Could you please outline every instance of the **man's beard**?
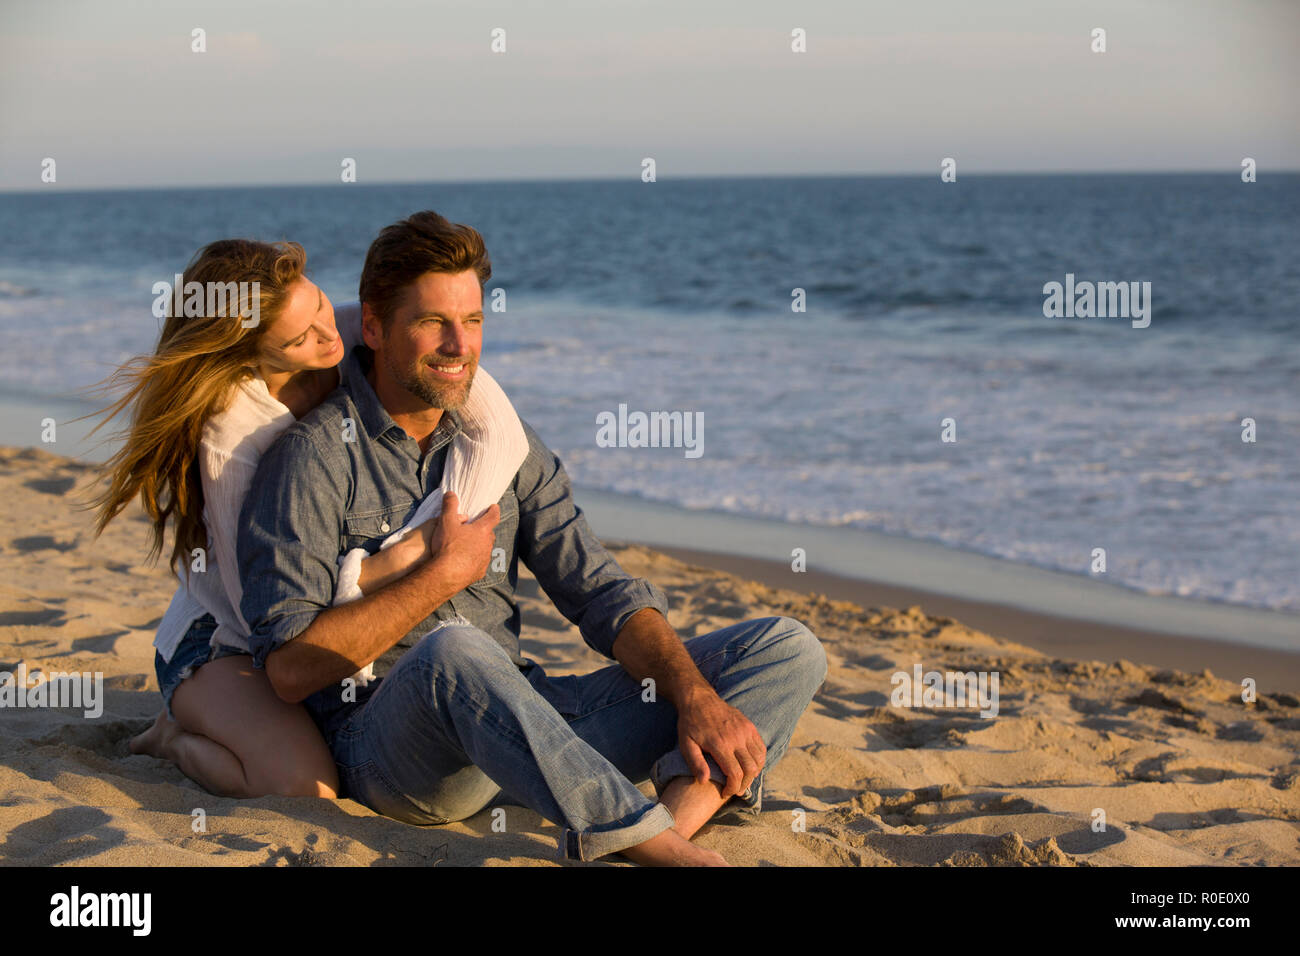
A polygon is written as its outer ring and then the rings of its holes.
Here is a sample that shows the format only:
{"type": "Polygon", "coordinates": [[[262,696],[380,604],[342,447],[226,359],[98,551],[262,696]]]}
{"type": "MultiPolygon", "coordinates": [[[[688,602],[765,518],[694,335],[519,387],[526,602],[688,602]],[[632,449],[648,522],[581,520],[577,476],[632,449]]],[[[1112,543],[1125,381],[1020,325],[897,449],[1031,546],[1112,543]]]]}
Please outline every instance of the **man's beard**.
{"type": "Polygon", "coordinates": [[[404,370],[395,367],[390,357],[386,356],[386,365],[394,381],[411,394],[430,406],[447,410],[456,410],[462,408],[468,397],[476,365],[466,359],[467,373],[465,379],[457,382],[434,382],[422,375],[421,370],[427,369],[426,359],[431,358],[436,360],[440,358],[436,355],[419,359],[415,365],[404,370]]]}

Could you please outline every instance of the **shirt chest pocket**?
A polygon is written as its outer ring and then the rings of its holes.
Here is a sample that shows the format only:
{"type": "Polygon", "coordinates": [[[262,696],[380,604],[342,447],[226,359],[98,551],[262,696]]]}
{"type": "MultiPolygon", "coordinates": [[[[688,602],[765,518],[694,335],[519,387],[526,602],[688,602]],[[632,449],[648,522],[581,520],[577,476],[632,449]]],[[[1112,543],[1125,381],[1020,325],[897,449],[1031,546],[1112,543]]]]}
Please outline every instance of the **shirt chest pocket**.
{"type": "Polygon", "coordinates": [[[389,535],[403,527],[408,517],[414,513],[414,502],[385,508],[360,510],[349,514],[345,517],[341,553],[357,548],[365,548],[372,553],[378,551],[381,544],[389,535]]]}

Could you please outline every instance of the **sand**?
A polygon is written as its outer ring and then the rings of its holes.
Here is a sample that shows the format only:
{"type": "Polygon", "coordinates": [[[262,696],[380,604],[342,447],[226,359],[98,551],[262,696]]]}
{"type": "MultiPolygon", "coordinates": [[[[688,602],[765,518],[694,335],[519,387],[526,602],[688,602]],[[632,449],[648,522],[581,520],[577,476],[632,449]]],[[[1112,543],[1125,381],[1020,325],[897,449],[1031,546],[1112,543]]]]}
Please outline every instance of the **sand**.
{"type": "MultiPolygon", "coordinates": [[[[821,638],[831,663],[828,678],[797,727],[786,755],[770,772],[759,818],[718,817],[695,840],[739,865],[842,866],[961,866],[1296,865],[1300,860],[1300,709],[1294,683],[1243,703],[1239,676],[1158,666],[1131,654],[1086,660],[988,634],[917,607],[866,606],[807,591],[793,573],[783,588],[681,560],[636,544],[610,545],[628,572],[651,579],[669,594],[672,624],[685,639],[743,619],[779,614],[798,618],[821,638]],[[903,707],[891,705],[892,674],[922,670],[996,672],[999,682],[998,714],[985,719],[975,707],[903,707]]],[[[75,709],[0,708],[0,862],[11,865],[631,865],[616,856],[590,864],[557,864],[554,855],[559,827],[525,808],[505,803],[507,832],[493,832],[491,807],[466,821],[441,827],[414,827],[378,816],[355,802],[300,798],[226,799],[207,794],[166,761],[129,754],[127,740],[150,724],[161,706],[153,670],[152,636],[174,588],[164,563],[146,565],[148,525],[134,508],[93,541],[89,514],[74,509],[73,492],[92,478],[94,466],[33,449],[0,448],[0,669],[104,673],[103,715],[92,719],[75,709]]],[[[607,662],[585,646],[520,565],[525,652],[555,674],[586,672],[607,662]]],[[[1053,639],[1071,650],[1095,646],[1060,631],[1086,623],[1057,622],[1053,639]]]]}

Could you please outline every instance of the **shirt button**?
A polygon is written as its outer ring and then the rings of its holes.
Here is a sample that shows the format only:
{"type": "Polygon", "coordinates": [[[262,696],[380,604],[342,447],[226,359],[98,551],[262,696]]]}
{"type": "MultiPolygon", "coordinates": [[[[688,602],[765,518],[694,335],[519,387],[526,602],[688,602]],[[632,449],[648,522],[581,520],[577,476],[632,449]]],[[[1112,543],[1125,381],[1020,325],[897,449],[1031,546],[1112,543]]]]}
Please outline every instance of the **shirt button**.
{"type": "Polygon", "coordinates": [[[380,527],[381,532],[388,532],[390,527],[389,523],[385,520],[380,527]]]}

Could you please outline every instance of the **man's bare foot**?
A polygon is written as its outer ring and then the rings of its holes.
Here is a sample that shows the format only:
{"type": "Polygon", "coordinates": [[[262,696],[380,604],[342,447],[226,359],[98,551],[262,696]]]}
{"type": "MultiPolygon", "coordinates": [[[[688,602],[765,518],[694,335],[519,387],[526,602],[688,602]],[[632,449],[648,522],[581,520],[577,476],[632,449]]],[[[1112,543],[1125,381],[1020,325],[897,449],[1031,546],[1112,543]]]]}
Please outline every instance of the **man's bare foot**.
{"type": "Polygon", "coordinates": [[[671,828],[635,846],[623,849],[619,853],[630,860],[644,866],[731,866],[720,854],[696,846],[671,828]]]}
{"type": "Polygon", "coordinates": [[[165,709],[160,713],[152,726],[144,732],[132,738],[128,746],[132,754],[145,754],[169,760],[165,749],[175,735],[182,730],[176,721],[169,719],[165,709]]]}

